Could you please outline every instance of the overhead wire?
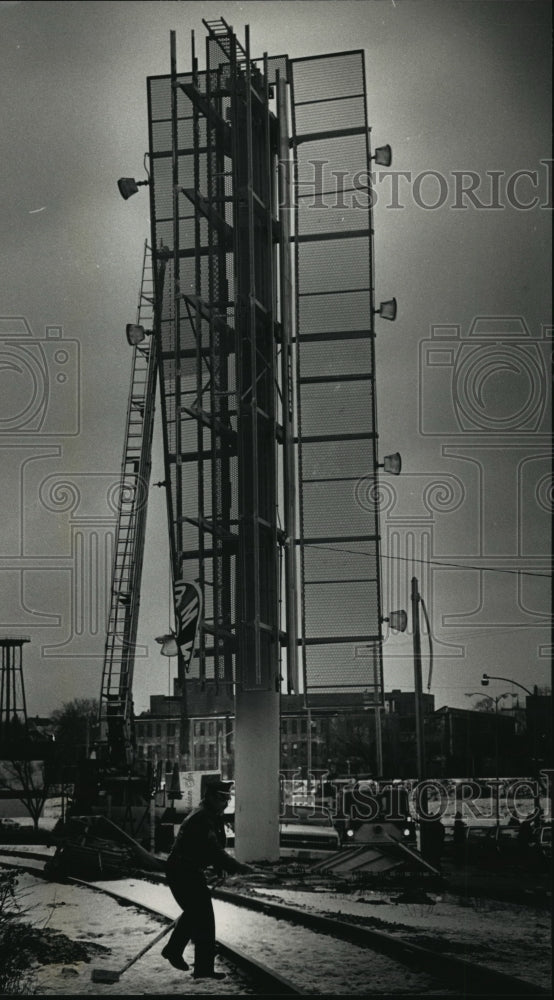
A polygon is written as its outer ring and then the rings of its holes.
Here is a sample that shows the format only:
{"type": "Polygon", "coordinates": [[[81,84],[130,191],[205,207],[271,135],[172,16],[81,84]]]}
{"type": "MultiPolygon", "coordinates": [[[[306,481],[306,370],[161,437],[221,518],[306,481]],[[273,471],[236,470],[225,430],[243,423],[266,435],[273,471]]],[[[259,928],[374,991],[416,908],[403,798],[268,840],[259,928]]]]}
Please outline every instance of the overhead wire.
{"type": "MultiPolygon", "coordinates": [[[[552,574],[520,569],[512,569],[487,565],[476,565],[425,559],[409,556],[394,555],[381,552],[380,557],[386,559],[403,561],[438,567],[504,573],[518,576],[523,575],[547,579],[551,579],[552,574]]],[[[305,547],[311,547],[361,556],[373,557],[372,553],[355,550],[342,546],[335,546],[318,543],[304,543],[305,547]]]]}

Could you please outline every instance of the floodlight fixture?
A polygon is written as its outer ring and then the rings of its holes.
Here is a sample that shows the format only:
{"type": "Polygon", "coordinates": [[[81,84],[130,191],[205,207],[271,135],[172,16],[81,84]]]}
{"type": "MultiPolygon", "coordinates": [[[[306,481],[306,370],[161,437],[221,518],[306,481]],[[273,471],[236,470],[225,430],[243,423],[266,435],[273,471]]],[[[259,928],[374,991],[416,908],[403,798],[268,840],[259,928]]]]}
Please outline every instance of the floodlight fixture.
{"type": "Polygon", "coordinates": [[[162,647],[160,651],[161,655],[168,657],[178,656],[178,648],[175,635],[176,634],[171,633],[156,637],[156,641],[161,644],[162,647]]]}
{"type": "Polygon", "coordinates": [[[390,612],[390,616],[381,620],[384,622],[388,622],[393,630],[403,632],[406,630],[408,622],[408,617],[405,610],[390,612]]]}
{"type": "Polygon", "coordinates": [[[149,180],[137,181],[133,178],[123,177],[117,181],[118,188],[121,195],[125,200],[138,192],[138,186],[149,185],[149,180]]]}
{"type": "Polygon", "coordinates": [[[143,342],[147,336],[152,335],[153,330],[146,330],[143,326],[134,324],[126,324],[126,335],[127,341],[130,346],[135,346],[143,342]]]}
{"type": "Polygon", "coordinates": [[[378,309],[373,309],[374,313],[379,314],[384,319],[392,321],[396,320],[397,310],[397,302],[396,298],[391,298],[393,299],[381,302],[378,309]]]}
{"type": "Polygon", "coordinates": [[[378,468],[383,468],[385,472],[394,475],[399,475],[401,471],[402,465],[401,455],[398,452],[384,457],[383,463],[378,464],[378,468]]]}
{"type": "Polygon", "coordinates": [[[387,144],[376,148],[374,155],[370,158],[374,160],[376,164],[388,167],[392,164],[392,150],[390,145],[387,144]]]}

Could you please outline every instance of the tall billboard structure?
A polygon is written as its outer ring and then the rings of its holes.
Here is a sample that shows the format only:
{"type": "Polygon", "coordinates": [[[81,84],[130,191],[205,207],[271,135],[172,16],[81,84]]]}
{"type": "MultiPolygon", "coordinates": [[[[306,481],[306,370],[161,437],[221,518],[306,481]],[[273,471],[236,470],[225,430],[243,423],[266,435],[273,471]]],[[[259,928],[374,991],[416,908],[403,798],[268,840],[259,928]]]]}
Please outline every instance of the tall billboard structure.
{"type": "Polygon", "coordinates": [[[267,817],[274,808],[275,824],[254,824],[252,846],[241,850],[241,816],[237,813],[237,848],[243,856],[269,856],[278,849],[278,697],[286,675],[288,690],[316,690],[336,691],[346,687],[369,691],[378,704],[382,690],[378,512],[357,503],[357,483],[377,474],[376,450],[370,159],[363,52],[295,60],[282,56],[251,59],[247,28],[244,47],[224,20],[207,23],[205,67],[200,70],[193,39],[191,70],[178,73],[174,32],[171,37],[171,73],[148,79],[152,252],[166,260],[164,285],[158,290],[157,337],[172,567],[176,594],[187,580],[198,584],[203,608],[191,670],[207,683],[235,687],[237,796],[251,820],[260,808],[261,781],[267,817]],[[371,656],[356,655],[361,645],[371,656]]]}

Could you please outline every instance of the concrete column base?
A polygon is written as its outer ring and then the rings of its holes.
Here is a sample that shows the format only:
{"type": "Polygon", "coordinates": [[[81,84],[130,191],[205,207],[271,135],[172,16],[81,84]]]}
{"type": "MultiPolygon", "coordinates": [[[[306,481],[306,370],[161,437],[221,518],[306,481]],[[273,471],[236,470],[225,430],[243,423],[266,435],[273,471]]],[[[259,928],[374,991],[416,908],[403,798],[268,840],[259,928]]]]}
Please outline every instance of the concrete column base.
{"type": "Polygon", "coordinates": [[[279,859],[279,813],[280,697],[278,691],[238,691],[236,695],[235,716],[235,853],[238,860],[244,863],[253,863],[265,860],[274,861],[279,859]]]}

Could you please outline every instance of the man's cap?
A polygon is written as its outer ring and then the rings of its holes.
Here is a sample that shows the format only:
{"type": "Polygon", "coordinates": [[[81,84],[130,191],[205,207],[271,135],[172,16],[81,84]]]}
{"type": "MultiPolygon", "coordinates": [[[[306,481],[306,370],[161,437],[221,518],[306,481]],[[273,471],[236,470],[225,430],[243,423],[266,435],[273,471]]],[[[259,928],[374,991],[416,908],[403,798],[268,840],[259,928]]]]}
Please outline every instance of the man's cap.
{"type": "Polygon", "coordinates": [[[205,794],[209,793],[214,794],[224,794],[228,796],[231,794],[232,786],[233,783],[229,781],[214,780],[206,783],[204,793],[205,794]]]}

